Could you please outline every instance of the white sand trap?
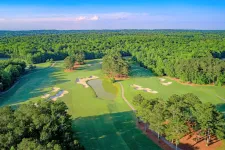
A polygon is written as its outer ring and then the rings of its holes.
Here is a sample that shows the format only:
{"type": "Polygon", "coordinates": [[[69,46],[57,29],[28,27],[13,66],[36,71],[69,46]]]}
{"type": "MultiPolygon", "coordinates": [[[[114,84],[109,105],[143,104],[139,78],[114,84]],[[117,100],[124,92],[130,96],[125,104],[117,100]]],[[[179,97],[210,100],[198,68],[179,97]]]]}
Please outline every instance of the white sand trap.
{"type": "Polygon", "coordinates": [[[51,64],[51,67],[54,67],[56,63],[55,62],[51,64]]]}
{"type": "Polygon", "coordinates": [[[57,87],[53,87],[52,90],[52,92],[57,92],[61,89],[57,87]]]}
{"type": "Polygon", "coordinates": [[[163,85],[167,86],[173,83],[171,82],[167,82],[165,83],[160,83],[163,85]]]}
{"type": "Polygon", "coordinates": [[[130,86],[132,87],[136,90],[144,91],[150,93],[155,94],[159,92],[153,90],[149,88],[143,88],[143,87],[139,85],[134,84],[130,86]]]}
{"type": "Polygon", "coordinates": [[[86,65],[89,66],[89,67],[93,65],[91,64],[86,65]]]}
{"type": "Polygon", "coordinates": [[[162,82],[163,82],[167,79],[161,78],[158,79],[162,82]]]}
{"type": "Polygon", "coordinates": [[[45,95],[41,96],[41,98],[45,99],[49,97],[51,95],[49,94],[43,94],[45,95]]]}
{"type": "Polygon", "coordinates": [[[99,62],[99,64],[102,64],[104,62],[99,62]]]}
{"type": "Polygon", "coordinates": [[[96,76],[89,76],[91,77],[83,78],[77,78],[76,80],[77,84],[81,84],[82,85],[86,88],[90,87],[89,86],[87,83],[87,81],[92,80],[100,78],[96,76]]]}
{"type": "Polygon", "coordinates": [[[50,97],[51,100],[55,101],[59,98],[64,96],[64,95],[69,93],[69,92],[65,90],[63,90],[59,91],[55,96],[50,97]]]}

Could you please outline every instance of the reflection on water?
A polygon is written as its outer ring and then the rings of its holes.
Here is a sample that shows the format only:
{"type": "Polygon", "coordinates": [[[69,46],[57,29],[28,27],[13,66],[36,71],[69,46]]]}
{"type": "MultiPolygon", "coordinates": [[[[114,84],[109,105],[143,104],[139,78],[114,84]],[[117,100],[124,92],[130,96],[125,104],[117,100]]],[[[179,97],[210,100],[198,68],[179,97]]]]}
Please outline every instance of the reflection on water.
{"type": "Polygon", "coordinates": [[[102,99],[107,99],[112,100],[116,98],[116,93],[112,91],[107,90],[110,89],[115,88],[117,87],[115,87],[111,84],[107,84],[107,86],[111,86],[110,88],[106,87],[105,88],[105,83],[103,87],[103,83],[101,79],[97,79],[95,80],[91,80],[87,82],[94,90],[97,96],[98,97],[102,99]],[[106,89],[107,88],[109,89],[106,89]]]}

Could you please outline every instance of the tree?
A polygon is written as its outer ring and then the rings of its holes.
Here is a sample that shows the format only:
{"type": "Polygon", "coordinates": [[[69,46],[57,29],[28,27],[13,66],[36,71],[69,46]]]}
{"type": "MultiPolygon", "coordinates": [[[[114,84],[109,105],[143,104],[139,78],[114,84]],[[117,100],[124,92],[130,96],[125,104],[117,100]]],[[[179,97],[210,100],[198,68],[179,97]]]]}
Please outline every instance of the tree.
{"type": "Polygon", "coordinates": [[[179,142],[179,141],[187,132],[188,131],[188,127],[185,125],[185,121],[181,118],[178,116],[173,117],[175,118],[171,118],[170,117],[169,122],[166,126],[165,130],[166,136],[167,139],[173,141],[171,142],[175,142],[176,148],[177,149],[179,142]]]}
{"type": "Polygon", "coordinates": [[[211,138],[212,135],[216,135],[219,139],[223,139],[225,136],[225,121],[222,113],[218,112],[216,109],[215,105],[209,104],[211,103],[208,103],[204,104],[197,104],[192,110],[192,112],[197,121],[198,124],[200,128],[200,133],[202,133],[204,135],[207,147],[209,145],[211,138]]]}
{"type": "Polygon", "coordinates": [[[36,104],[32,103],[26,104],[21,104],[15,111],[10,107],[6,107],[0,108],[0,119],[3,119],[0,123],[1,128],[0,129],[0,147],[4,149],[14,149],[12,148],[19,149],[51,149],[60,150],[60,149],[64,150],[69,149],[83,149],[83,148],[74,136],[76,135],[72,132],[72,121],[66,111],[68,107],[62,102],[51,102],[37,102],[36,104]]]}
{"type": "Polygon", "coordinates": [[[75,60],[76,59],[72,56],[67,56],[64,60],[64,64],[66,69],[68,69],[72,70],[74,66],[75,60]]]}
{"type": "Polygon", "coordinates": [[[108,76],[115,77],[121,77],[128,76],[129,71],[129,67],[128,63],[124,60],[119,52],[110,52],[103,57],[102,69],[108,76]]]}
{"type": "Polygon", "coordinates": [[[151,124],[151,129],[157,132],[158,136],[158,140],[160,138],[160,134],[163,134],[165,132],[165,128],[167,121],[166,123],[167,117],[167,108],[166,103],[162,100],[158,100],[158,103],[155,104],[153,109],[152,111],[154,115],[151,116],[151,121],[150,126],[151,124]]]}

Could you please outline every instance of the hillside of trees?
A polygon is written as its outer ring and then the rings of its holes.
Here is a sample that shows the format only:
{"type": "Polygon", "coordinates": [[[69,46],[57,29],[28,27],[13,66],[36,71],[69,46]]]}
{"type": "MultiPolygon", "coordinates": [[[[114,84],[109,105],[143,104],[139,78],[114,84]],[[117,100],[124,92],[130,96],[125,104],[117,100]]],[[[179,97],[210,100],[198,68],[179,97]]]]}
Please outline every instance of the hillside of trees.
{"type": "Polygon", "coordinates": [[[109,51],[119,50],[123,56],[131,55],[143,66],[152,70],[159,75],[165,75],[198,84],[210,84],[223,85],[225,82],[225,62],[221,59],[225,57],[225,31],[199,31],[165,30],[130,30],[100,31],[40,31],[12,32],[2,31],[0,38],[0,55],[2,54],[10,56],[13,58],[20,58],[27,61],[29,63],[37,63],[44,62],[48,59],[60,60],[64,59],[76,50],[84,52],[86,59],[101,58],[109,51]]]}
{"type": "Polygon", "coordinates": [[[4,91],[11,87],[19,77],[25,73],[26,63],[23,61],[17,59],[13,60],[9,59],[11,60],[0,60],[0,92],[4,91]]]}
{"type": "Polygon", "coordinates": [[[66,150],[70,149],[71,150],[75,150],[84,149],[79,143],[77,139],[74,138],[75,133],[72,132],[72,121],[66,111],[68,107],[62,102],[57,102],[59,101],[53,103],[49,101],[50,102],[39,102],[35,104],[33,103],[25,104],[21,104],[18,108],[14,109],[10,106],[0,107],[0,114],[0,148],[3,150],[15,150],[13,149],[22,150],[66,150]]]}
{"type": "Polygon", "coordinates": [[[202,103],[197,96],[189,93],[180,96],[178,95],[173,95],[166,101],[158,98],[154,99],[147,99],[141,96],[143,95],[138,95],[134,97],[133,102],[137,107],[137,111],[136,114],[140,121],[144,121],[146,130],[148,128],[158,133],[158,139],[161,136],[165,136],[167,140],[172,141],[176,146],[179,144],[179,140],[185,135],[189,134],[194,131],[196,132],[196,143],[200,141],[200,139],[205,139],[206,145],[209,145],[213,136],[215,136],[219,139],[225,139],[225,121],[223,113],[219,112],[216,108],[216,106],[210,103],[202,103]]]}

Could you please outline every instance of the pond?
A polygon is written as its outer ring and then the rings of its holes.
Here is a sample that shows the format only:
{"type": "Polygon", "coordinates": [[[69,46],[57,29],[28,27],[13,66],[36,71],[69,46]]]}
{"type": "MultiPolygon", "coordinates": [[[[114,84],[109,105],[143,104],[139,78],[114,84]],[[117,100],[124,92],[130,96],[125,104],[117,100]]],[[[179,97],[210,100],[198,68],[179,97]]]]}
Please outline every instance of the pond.
{"type": "Polygon", "coordinates": [[[91,80],[87,82],[93,89],[95,92],[97,97],[103,99],[111,100],[115,99],[118,91],[116,87],[111,83],[105,80],[97,79],[95,80],[91,80]]]}

